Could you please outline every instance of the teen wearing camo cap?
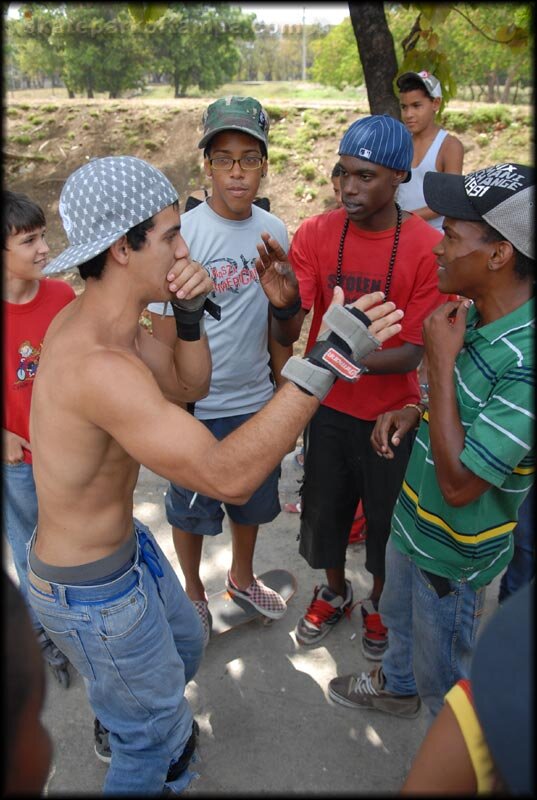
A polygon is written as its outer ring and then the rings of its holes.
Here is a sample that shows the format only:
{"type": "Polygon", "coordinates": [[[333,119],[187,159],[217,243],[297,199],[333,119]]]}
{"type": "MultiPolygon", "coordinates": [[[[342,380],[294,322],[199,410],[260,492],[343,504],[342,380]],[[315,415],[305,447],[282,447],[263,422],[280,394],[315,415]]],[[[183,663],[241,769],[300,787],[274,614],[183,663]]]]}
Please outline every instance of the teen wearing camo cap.
{"type": "Polygon", "coordinates": [[[418,72],[407,72],[398,77],[397,84],[400,95],[401,118],[412,137],[414,152],[412,163],[412,177],[410,181],[399,188],[397,199],[403,209],[418,214],[437,230],[441,230],[443,218],[434,211],[426,204],[423,192],[423,180],[426,172],[433,171],[461,174],[463,166],[464,149],[461,142],[438,125],[435,120],[442,101],[442,88],[439,80],[429,72],[425,70],[418,72]]]}
{"type": "MultiPolygon", "coordinates": [[[[378,414],[400,405],[417,403],[420,396],[416,369],[423,351],[421,327],[425,317],[443,301],[437,287],[436,264],[431,250],[442,236],[418,217],[402,211],[395,202],[396,189],[409,178],[412,159],[412,139],[404,125],[389,115],[373,115],[354,121],[340,141],[339,155],[342,208],[305,220],[295,233],[288,257],[298,279],[303,306],[294,318],[278,323],[289,341],[296,341],[307,312],[314,309],[306,351],[313,347],[335,286],[341,286],[348,298],[355,299],[373,288],[382,291],[405,311],[401,332],[382,351],[369,354],[362,362],[367,370],[358,383],[338,383],[327,396],[305,432],[305,456],[299,552],[313,569],[325,569],[327,582],[315,587],[310,604],[296,626],[295,635],[301,644],[316,645],[353,606],[353,589],[345,574],[347,543],[358,503],[361,499],[367,523],[366,568],[372,577],[371,595],[360,604],[363,619],[362,648],[366,657],[377,661],[385,650],[388,634],[377,611],[384,580],[384,551],[390,528],[391,513],[400,489],[412,443],[408,440],[391,463],[375,455],[369,441],[378,414]]],[[[286,261],[285,254],[274,249],[273,260],[286,261]]]]}
{"type": "Polygon", "coordinates": [[[505,569],[513,554],[513,534],[519,509],[534,480],[534,224],[535,180],[533,167],[506,162],[462,176],[428,172],[423,186],[427,203],[444,217],[444,238],[435,246],[440,290],[468,298],[446,303],[424,320],[424,335],[429,377],[429,405],[387,412],[379,418],[371,441],[379,456],[390,460],[415,426],[419,426],[402,489],[393,513],[391,534],[386,551],[386,580],[380,606],[381,619],[391,632],[383,663],[375,671],[332,679],[328,692],[334,700],[353,708],[372,708],[400,716],[416,716],[422,700],[433,715],[438,713],[450,688],[461,679],[467,679],[488,584],[505,569]]]}
{"type": "MultiPolygon", "coordinates": [[[[208,200],[182,215],[182,232],[194,257],[205,265],[215,284],[215,294],[223,310],[220,322],[206,321],[213,363],[209,393],[195,404],[194,414],[211,431],[220,438],[244,423],[267,403],[274,394],[274,373],[280,383],[279,371],[274,365],[274,352],[283,350],[270,336],[270,287],[265,292],[256,271],[257,246],[263,233],[270,234],[287,251],[289,238],[283,221],[253,203],[267,170],[269,117],[259,101],[252,97],[226,96],[211,103],[202,116],[203,134],[197,147],[203,151],[205,172],[212,185],[208,200]]],[[[212,619],[207,595],[200,573],[204,537],[222,534],[225,511],[231,531],[232,559],[226,582],[229,591],[252,605],[263,615],[276,619],[286,614],[286,604],[281,596],[255,576],[253,563],[260,526],[272,521],[280,513],[278,486],[280,470],[278,465],[245,504],[222,502],[217,495],[206,496],[171,482],[165,500],[167,520],[172,527],[174,544],[185,580],[185,589],[200,615],[208,644],[212,619]]],[[[154,334],[166,342],[176,334],[173,324],[162,317],[162,305],[150,304],[154,334]]],[[[282,365],[292,354],[292,348],[284,348],[282,365]]]]}

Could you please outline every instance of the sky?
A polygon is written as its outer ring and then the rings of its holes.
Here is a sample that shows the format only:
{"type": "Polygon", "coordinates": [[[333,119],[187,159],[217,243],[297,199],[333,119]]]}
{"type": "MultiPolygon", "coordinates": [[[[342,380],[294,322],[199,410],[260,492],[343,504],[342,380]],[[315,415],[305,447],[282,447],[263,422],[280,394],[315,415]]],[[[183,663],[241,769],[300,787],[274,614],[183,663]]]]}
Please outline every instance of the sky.
{"type": "Polygon", "coordinates": [[[285,2],[251,3],[233,3],[240,6],[244,12],[255,13],[259,21],[263,21],[269,24],[301,24],[305,7],[305,24],[312,24],[318,22],[326,24],[337,25],[345,18],[349,16],[349,10],[348,3],[289,3],[285,2]]]}
{"type": "MultiPolygon", "coordinates": [[[[269,24],[301,24],[305,8],[305,18],[306,24],[312,24],[318,22],[325,24],[337,25],[345,18],[349,16],[349,10],[348,3],[335,2],[331,3],[294,3],[282,2],[248,3],[232,3],[238,5],[246,12],[255,13],[259,21],[263,21],[269,24]]],[[[9,3],[8,16],[13,17],[17,16],[16,10],[20,3],[9,3]]]]}

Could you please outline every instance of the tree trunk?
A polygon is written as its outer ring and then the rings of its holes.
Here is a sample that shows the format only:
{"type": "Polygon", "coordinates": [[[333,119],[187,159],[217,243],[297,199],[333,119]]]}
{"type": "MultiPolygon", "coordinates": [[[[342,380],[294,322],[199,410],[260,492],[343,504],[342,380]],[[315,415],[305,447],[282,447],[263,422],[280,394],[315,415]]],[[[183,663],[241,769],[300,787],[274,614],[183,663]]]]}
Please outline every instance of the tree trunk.
{"type": "Polygon", "coordinates": [[[364,75],[371,114],[388,114],[400,120],[399,102],[393,90],[393,81],[397,72],[397,63],[393,39],[387,23],[383,4],[376,2],[356,3],[348,2],[351,20],[364,75]]]}
{"type": "Polygon", "coordinates": [[[520,84],[520,80],[517,80],[515,84],[514,90],[514,94],[512,100],[512,104],[516,104],[517,102],[519,88],[520,84]]]}
{"type": "Polygon", "coordinates": [[[489,72],[487,78],[487,84],[488,88],[487,95],[487,102],[491,103],[495,103],[495,94],[496,76],[494,72],[489,72]]]}

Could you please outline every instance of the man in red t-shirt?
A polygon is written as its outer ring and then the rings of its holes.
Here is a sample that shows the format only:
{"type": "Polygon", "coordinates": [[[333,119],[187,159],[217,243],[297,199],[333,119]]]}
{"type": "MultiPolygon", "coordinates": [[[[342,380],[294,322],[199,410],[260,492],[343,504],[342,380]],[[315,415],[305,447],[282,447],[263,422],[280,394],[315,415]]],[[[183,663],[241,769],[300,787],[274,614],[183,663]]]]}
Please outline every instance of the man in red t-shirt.
{"type": "MultiPolygon", "coordinates": [[[[4,272],[3,308],[5,328],[3,375],[3,527],[11,548],[22,594],[27,599],[27,578],[26,547],[37,524],[37,499],[32,467],[32,454],[29,439],[29,417],[33,384],[38,366],[44,336],[50,323],[57,313],[75,297],[74,291],[65,281],[45,279],[42,272],[47,263],[49,248],[45,240],[45,217],[42,208],[23,194],[4,190],[3,256],[4,272]]],[[[62,686],[67,686],[69,682],[66,658],[48,638],[28,603],[29,612],[45,657],[62,686]]]]}
{"type": "MultiPolygon", "coordinates": [[[[405,312],[401,332],[363,360],[367,372],[357,383],[336,382],[305,430],[305,474],[303,487],[299,551],[312,568],[326,570],[327,582],[315,589],[312,602],[296,626],[296,637],[303,644],[317,644],[353,604],[352,584],[345,578],[345,553],[357,503],[362,501],[367,527],[365,567],[374,576],[371,596],[362,602],[363,621],[362,651],[371,660],[380,660],[387,645],[387,633],[378,614],[378,603],[384,583],[384,558],[393,508],[400,489],[413,441],[407,442],[405,449],[398,447],[394,460],[380,459],[369,443],[377,417],[387,410],[418,403],[420,396],[417,371],[423,353],[422,322],[445,298],[438,290],[436,258],[431,251],[442,235],[413,213],[402,212],[394,200],[398,186],[409,179],[413,152],[411,137],[403,124],[389,116],[370,116],[353,123],[342,138],[339,150],[340,178],[343,207],[305,220],[294,235],[288,258],[298,280],[302,307],[291,319],[277,322],[274,331],[283,342],[296,341],[305,315],[313,307],[313,317],[306,352],[313,346],[336,284],[342,286],[347,302],[353,302],[364,293],[380,290],[405,312]]],[[[286,262],[285,254],[268,237],[264,239],[268,260],[286,262]]],[[[280,263],[280,271],[290,270],[289,264],[280,263]]]]}

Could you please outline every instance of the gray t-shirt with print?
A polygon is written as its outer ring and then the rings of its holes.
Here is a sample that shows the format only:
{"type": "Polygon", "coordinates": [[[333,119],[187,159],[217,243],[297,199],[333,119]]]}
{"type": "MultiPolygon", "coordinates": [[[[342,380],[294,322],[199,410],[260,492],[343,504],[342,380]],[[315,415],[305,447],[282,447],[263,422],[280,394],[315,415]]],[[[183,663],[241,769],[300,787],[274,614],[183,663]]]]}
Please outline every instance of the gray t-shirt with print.
{"type": "MultiPolygon", "coordinates": [[[[217,321],[205,313],[204,319],[212,360],[212,374],[209,395],[195,403],[195,416],[201,419],[212,419],[257,412],[272,397],[274,389],[270,378],[268,344],[268,300],[259,283],[255,263],[258,254],[256,245],[261,242],[261,233],[266,231],[276,238],[287,253],[289,243],[286,227],[279,218],[253,204],[250,218],[239,221],[226,220],[215,212],[204,202],[181,216],[181,233],[189,248],[191,258],[204,266],[214,281],[216,291],[210,296],[221,308],[221,320],[217,321]]],[[[152,303],[147,307],[152,313],[162,314],[164,303],[152,303]]],[[[166,313],[173,313],[169,305],[166,313]]]]}

